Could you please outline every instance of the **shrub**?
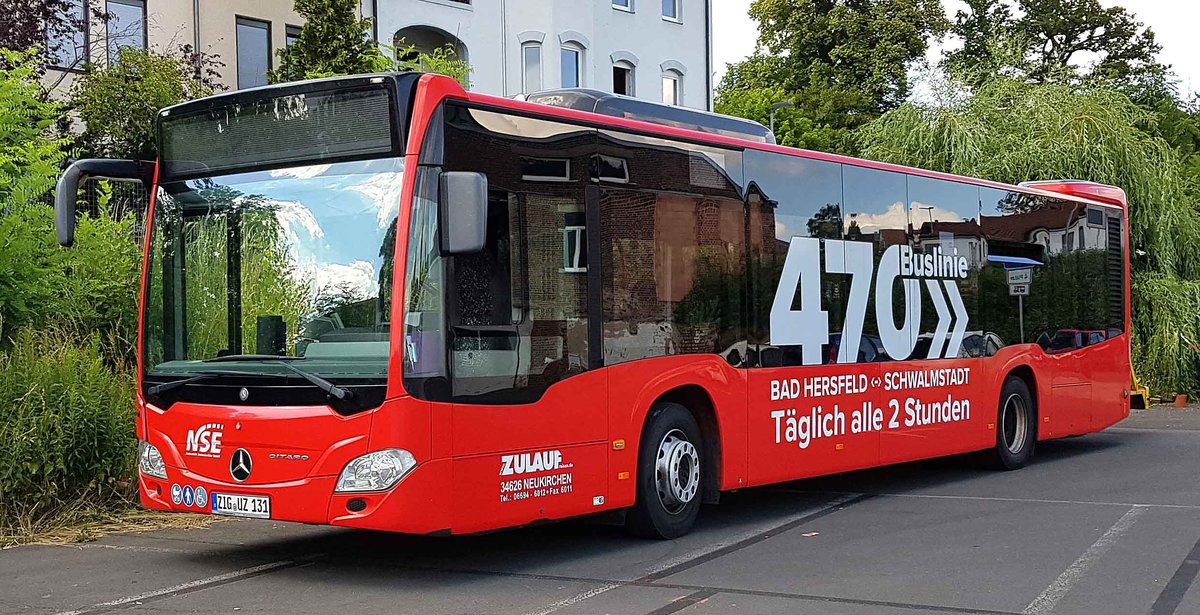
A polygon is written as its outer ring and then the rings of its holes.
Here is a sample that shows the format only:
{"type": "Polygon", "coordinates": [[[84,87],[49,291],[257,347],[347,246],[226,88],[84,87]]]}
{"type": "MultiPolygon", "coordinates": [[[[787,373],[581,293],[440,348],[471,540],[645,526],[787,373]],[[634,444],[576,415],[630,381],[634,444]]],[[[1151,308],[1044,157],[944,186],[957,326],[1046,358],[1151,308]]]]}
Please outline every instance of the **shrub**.
{"type": "Polygon", "coordinates": [[[125,364],[111,365],[103,359],[99,336],[77,334],[61,327],[42,331],[26,328],[17,332],[8,351],[0,356],[0,519],[9,524],[21,519],[44,518],[85,499],[94,503],[105,503],[128,489],[128,479],[134,475],[135,441],[131,369],[125,364]]]}
{"type": "Polygon", "coordinates": [[[136,295],[140,257],[133,217],[114,220],[104,213],[96,217],[84,217],[78,222],[76,246],[67,251],[55,243],[52,208],[41,206],[30,206],[0,217],[0,348],[6,342],[10,332],[27,325],[43,327],[62,326],[99,333],[113,361],[131,360],[136,322],[136,295]]]}

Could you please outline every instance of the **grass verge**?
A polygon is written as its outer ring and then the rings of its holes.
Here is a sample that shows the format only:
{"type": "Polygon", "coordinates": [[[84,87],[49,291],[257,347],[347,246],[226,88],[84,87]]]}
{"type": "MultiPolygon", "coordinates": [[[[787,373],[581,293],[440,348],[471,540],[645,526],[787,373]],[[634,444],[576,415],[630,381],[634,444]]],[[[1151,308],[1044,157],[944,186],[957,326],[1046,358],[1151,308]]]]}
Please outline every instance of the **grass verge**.
{"type": "Polygon", "coordinates": [[[209,515],[159,512],[143,509],[134,502],[111,502],[101,505],[79,502],[49,516],[20,515],[0,520],[0,549],[25,544],[65,544],[92,541],[109,534],[150,531],[164,529],[189,529],[202,528],[221,520],[209,515]]]}

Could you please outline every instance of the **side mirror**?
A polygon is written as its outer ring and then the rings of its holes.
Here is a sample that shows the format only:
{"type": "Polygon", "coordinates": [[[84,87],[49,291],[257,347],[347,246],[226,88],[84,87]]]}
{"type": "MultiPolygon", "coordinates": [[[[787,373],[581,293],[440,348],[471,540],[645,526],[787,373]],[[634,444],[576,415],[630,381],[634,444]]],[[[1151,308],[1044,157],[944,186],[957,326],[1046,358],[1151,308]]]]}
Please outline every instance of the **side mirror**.
{"type": "Polygon", "coordinates": [[[116,179],[135,179],[146,182],[148,178],[147,165],[139,161],[108,159],[81,159],[70,164],[58,180],[55,193],[55,220],[57,241],[60,245],[68,247],[73,245],[76,219],[76,204],[78,196],[78,187],[81,177],[86,176],[106,177],[116,179]]]}
{"type": "Polygon", "coordinates": [[[442,250],[443,254],[466,254],[479,252],[484,249],[486,241],[488,198],[488,184],[486,175],[473,172],[444,172],[440,175],[439,194],[439,210],[442,250]]]}

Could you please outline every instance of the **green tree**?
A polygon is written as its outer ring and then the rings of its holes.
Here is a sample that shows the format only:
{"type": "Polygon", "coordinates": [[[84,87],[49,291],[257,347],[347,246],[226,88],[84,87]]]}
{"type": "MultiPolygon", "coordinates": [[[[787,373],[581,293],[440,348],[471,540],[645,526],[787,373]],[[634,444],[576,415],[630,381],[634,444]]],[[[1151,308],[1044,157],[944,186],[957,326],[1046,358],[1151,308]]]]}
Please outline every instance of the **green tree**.
{"type": "Polygon", "coordinates": [[[717,90],[719,109],[759,120],[764,99],[790,100],[797,105],[781,126],[782,143],[853,153],[848,132],[902,102],[909,94],[908,68],[926,52],[929,39],[939,36],[949,27],[940,3],[935,0],[754,0],[749,15],[759,23],[760,33],[757,52],[745,61],[731,65],[717,90]]]}
{"type": "Polygon", "coordinates": [[[214,58],[200,59],[187,47],[169,55],[150,50],[122,48],[116,62],[104,68],[93,66],[72,88],[70,102],[85,126],[75,143],[81,155],[151,160],[156,157],[155,121],[162,108],[188,100],[210,95],[214,89],[214,58]]]}
{"type": "MultiPolygon", "coordinates": [[[[775,135],[778,143],[795,147],[821,151],[849,152],[854,148],[851,130],[844,125],[835,127],[829,123],[820,123],[804,113],[793,108],[780,108],[775,113],[775,135]]],[[[770,107],[774,102],[791,100],[790,96],[779,87],[764,87],[762,88],[732,89],[721,90],[715,103],[715,112],[753,120],[765,125],[770,125],[770,107]]]]}
{"type": "Polygon", "coordinates": [[[392,69],[393,62],[384,55],[378,44],[371,38],[371,19],[358,19],[359,0],[295,0],[294,8],[305,20],[298,38],[290,45],[277,51],[279,66],[269,74],[270,81],[274,83],[339,75],[378,72],[392,69]]]}
{"type": "Polygon", "coordinates": [[[1097,85],[1038,84],[1003,78],[990,80],[962,104],[933,108],[907,104],[882,116],[859,133],[865,156],[873,159],[1014,183],[1037,179],[1080,178],[1121,186],[1128,194],[1133,269],[1134,355],[1139,374],[1157,391],[1200,389],[1200,362],[1180,344],[1179,334],[1196,339],[1200,329],[1194,298],[1200,290],[1200,216],[1182,160],[1167,142],[1143,129],[1157,120],[1155,115],[1112,87],[1097,85]]]}
{"type": "Polygon", "coordinates": [[[1170,91],[1169,68],[1155,59],[1161,48],[1152,30],[1146,27],[1129,11],[1119,6],[1105,8],[1096,0],[967,0],[967,10],[957,12],[951,31],[964,41],[962,48],[945,53],[945,67],[976,87],[995,75],[1006,75],[1040,83],[1065,82],[1076,83],[1086,79],[1098,79],[1117,86],[1136,99],[1159,96],[1170,91]]]}
{"type": "Polygon", "coordinates": [[[46,99],[38,80],[38,66],[41,61],[36,53],[0,50],[0,149],[0,215],[22,208],[45,195],[53,186],[58,174],[57,164],[63,157],[61,140],[54,137],[51,130],[62,110],[61,106],[46,99]]]}
{"type": "Polygon", "coordinates": [[[467,62],[458,57],[452,46],[448,45],[436,49],[431,53],[420,52],[413,46],[396,49],[396,56],[401,58],[396,67],[400,70],[440,74],[454,78],[465,88],[469,88],[471,68],[467,62]]]}

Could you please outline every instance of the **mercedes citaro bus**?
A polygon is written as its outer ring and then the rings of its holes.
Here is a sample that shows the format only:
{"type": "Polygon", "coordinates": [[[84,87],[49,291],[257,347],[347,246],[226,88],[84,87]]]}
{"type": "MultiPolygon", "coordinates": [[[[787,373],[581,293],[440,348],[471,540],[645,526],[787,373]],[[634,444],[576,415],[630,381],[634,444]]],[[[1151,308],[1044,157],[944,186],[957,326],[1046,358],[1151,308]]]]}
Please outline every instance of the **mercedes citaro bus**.
{"type": "Polygon", "coordinates": [[[78,182],[85,176],[142,180],[152,192],[144,248],[136,399],[140,498],[145,507],[428,534],[471,533],[604,512],[616,513],[635,534],[671,538],[689,531],[703,502],[715,502],[722,491],[976,450],[999,469],[1028,464],[1039,441],[1101,430],[1128,415],[1130,379],[1128,240],[1125,195],[1119,188],[1071,180],[1016,186],[776,146],[771,132],[752,122],[586,90],[551,91],[519,101],[467,92],[449,77],[405,73],[351,76],[243,90],[171,106],[157,116],[157,161],[79,160],[64,171],[56,199],[59,242],[72,243],[78,182]]]}

